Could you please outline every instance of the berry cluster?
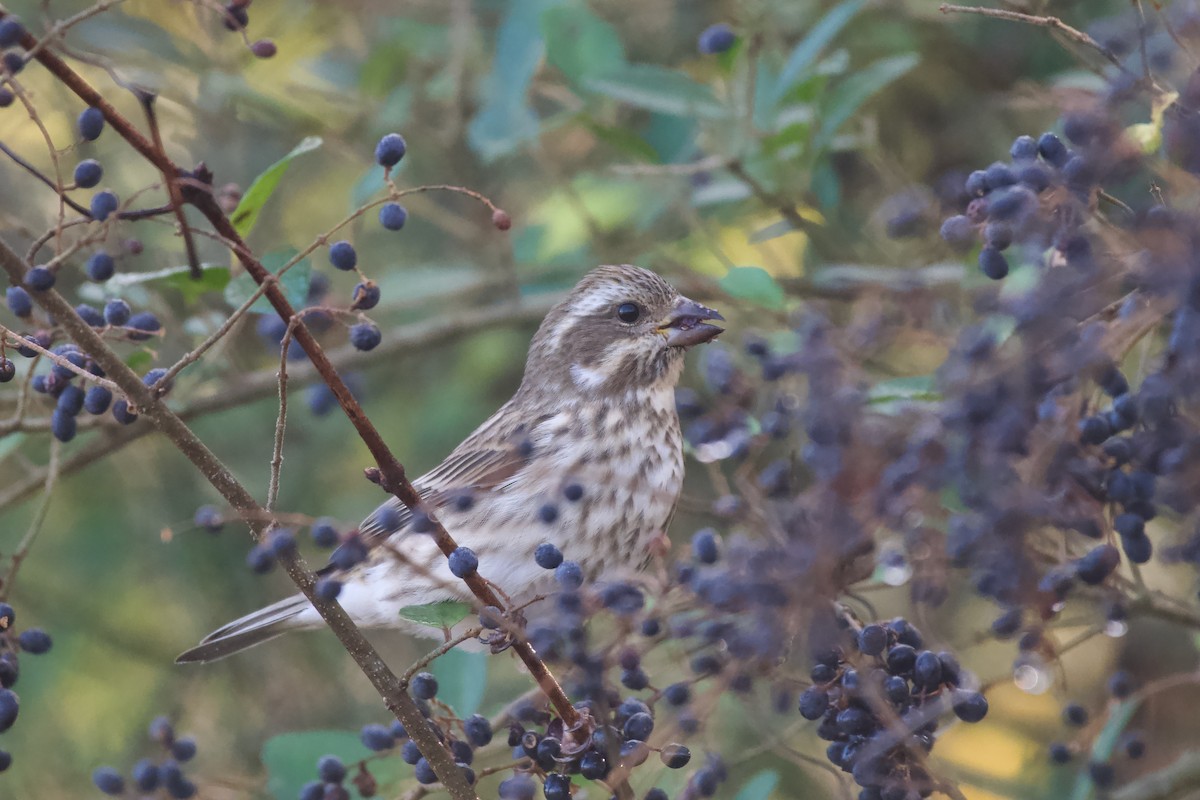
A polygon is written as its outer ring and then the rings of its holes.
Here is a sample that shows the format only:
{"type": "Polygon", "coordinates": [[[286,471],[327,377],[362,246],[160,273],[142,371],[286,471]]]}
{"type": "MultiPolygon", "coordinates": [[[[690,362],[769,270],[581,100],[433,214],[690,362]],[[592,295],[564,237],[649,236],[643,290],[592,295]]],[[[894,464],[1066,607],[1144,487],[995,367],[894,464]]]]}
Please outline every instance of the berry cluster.
{"type": "MultiPolygon", "coordinates": [[[[25,628],[18,633],[15,627],[16,618],[15,611],[11,605],[0,601],[0,735],[10,730],[16,721],[19,713],[19,697],[13,689],[20,675],[19,653],[23,652],[32,655],[40,655],[50,651],[53,639],[41,628],[25,628]]],[[[13,756],[5,750],[0,749],[0,772],[4,772],[12,764],[13,756]]]]}
{"type": "Polygon", "coordinates": [[[190,737],[178,737],[167,717],[158,717],[149,725],[149,735],[152,741],[159,745],[165,757],[158,761],[152,758],[145,758],[137,762],[129,773],[129,780],[118,770],[110,766],[102,766],[95,769],[92,775],[94,785],[106,795],[124,797],[187,799],[197,795],[197,785],[186,776],[181,765],[192,760],[197,752],[196,741],[190,737]]]}

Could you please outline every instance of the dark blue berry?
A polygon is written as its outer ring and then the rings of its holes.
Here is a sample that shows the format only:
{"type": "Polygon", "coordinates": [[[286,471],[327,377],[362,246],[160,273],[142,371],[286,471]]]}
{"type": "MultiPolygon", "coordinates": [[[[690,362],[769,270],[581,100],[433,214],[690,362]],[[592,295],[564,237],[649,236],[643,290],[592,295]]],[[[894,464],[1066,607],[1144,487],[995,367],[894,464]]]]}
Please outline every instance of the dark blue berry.
{"type": "Polygon", "coordinates": [[[459,546],[448,556],[448,565],[452,574],[459,578],[466,578],[477,573],[479,562],[477,556],[470,548],[459,546]]]}
{"type": "Polygon", "coordinates": [[[563,563],[563,555],[557,546],[551,543],[547,542],[541,544],[536,548],[534,556],[535,561],[541,568],[549,570],[556,569],[559,565],[563,563]]]}
{"type": "Polygon", "coordinates": [[[76,416],[82,411],[85,398],[85,391],[80,387],[72,384],[65,387],[59,396],[56,405],[56,409],[71,416],[76,416]]]}
{"type": "Polygon", "coordinates": [[[85,323],[91,327],[103,327],[105,323],[102,313],[91,305],[85,303],[81,303],[74,308],[75,312],[85,323]]]}
{"type": "Polygon", "coordinates": [[[180,762],[186,762],[192,759],[197,753],[197,746],[195,740],[190,737],[183,737],[173,741],[170,748],[171,756],[180,762]]]}
{"type": "Polygon", "coordinates": [[[415,765],[422,757],[419,748],[414,741],[408,740],[401,749],[401,758],[406,764],[415,765]]]}
{"type": "Polygon", "coordinates": [[[809,720],[816,720],[822,718],[829,706],[829,697],[826,691],[814,686],[807,689],[800,695],[799,704],[799,710],[802,717],[809,720]]]}
{"type": "Polygon", "coordinates": [[[331,602],[337,599],[343,587],[343,583],[336,579],[328,577],[322,577],[317,580],[314,589],[314,593],[321,599],[327,602],[331,602]]]}
{"type": "Polygon", "coordinates": [[[10,15],[0,21],[0,48],[6,48],[16,46],[25,32],[25,28],[17,17],[10,15]]]}
{"type": "Polygon", "coordinates": [[[119,209],[119,200],[116,194],[109,190],[103,190],[95,194],[92,198],[90,204],[90,212],[93,219],[97,221],[103,221],[119,209]]]}
{"type": "Polygon", "coordinates": [[[354,270],[357,265],[357,255],[355,250],[351,243],[347,241],[338,241],[329,247],[329,261],[335,268],[344,271],[349,271],[354,270]]]}
{"type": "Polygon", "coordinates": [[[159,784],[159,775],[157,767],[150,759],[142,759],[135,764],[131,772],[131,777],[134,784],[140,791],[147,793],[155,791],[159,784]]]}
{"type": "Polygon", "coordinates": [[[436,783],[438,779],[433,769],[426,759],[422,757],[414,766],[414,776],[418,783],[426,785],[436,783]]]}
{"type": "Polygon", "coordinates": [[[23,318],[32,315],[33,306],[32,299],[26,290],[19,286],[9,286],[6,291],[6,300],[9,310],[18,317],[23,318]]]}
{"type": "Polygon", "coordinates": [[[626,720],[622,730],[623,735],[627,739],[634,739],[646,742],[654,728],[654,722],[653,717],[648,713],[640,712],[631,716],[626,720]]]}
{"type": "Polygon", "coordinates": [[[98,185],[103,175],[103,169],[101,163],[93,159],[85,159],[77,164],[74,171],[74,180],[77,187],[86,189],[93,188],[98,185]]]}
{"type": "Polygon", "coordinates": [[[330,556],[330,563],[339,570],[349,570],[366,559],[368,555],[366,545],[356,536],[348,539],[337,547],[330,556]]]}
{"type": "Polygon", "coordinates": [[[545,504],[539,508],[538,515],[540,520],[544,523],[549,524],[554,522],[558,519],[559,513],[557,506],[550,504],[545,504]]]}
{"type": "Polygon", "coordinates": [[[957,215],[948,218],[943,222],[939,231],[941,238],[955,250],[964,251],[968,249],[974,244],[976,236],[975,226],[970,219],[962,215],[957,215]]]}
{"type": "Polygon", "coordinates": [[[569,776],[555,773],[546,776],[543,788],[544,795],[546,800],[570,800],[571,795],[570,790],[571,780],[569,776]]]}
{"type": "Polygon", "coordinates": [[[583,584],[583,574],[582,569],[578,563],[573,561],[564,561],[555,569],[555,577],[560,586],[565,589],[570,590],[578,589],[583,584]]]}
{"type": "Polygon", "coordinates": [[[126,323],[126,327],[131,328],[139,333],[130,333],[130,339],[137,341],[143,341],[149,339],[151,334],[161,330],[162,326],[156,316],[150,312],[140,312],[132,315],[126,323]]]}
{"type": "Polygon", "coordinates": [[[385,751],[391,749],[395,746],[395,739],[389,728],[378,724],[368,724],[361,729],[360,738],[363,745],[373,751],[385,751]]]}
{"type": "Polygon", "coordinates": [[[350,341],[355,348],[361,351],[370,351],[380,344],[383,336],[377,326],[369,322],[363,322],[353,325],[350,329],[350,341]]]}
{"type": "Polygon", "coordinates": [[[581,776],[590,780],[599,780],[604,778],[609,772],[609,765],[606,757],[601,753],[595,750],[589,750],[582,758],[579,763],[581,776]]]}
{"type": "Polygon", "coordinates": [[[11,381],[16,375],[16,367],[13,361],[5,357],[0,357],[0,383],[6,383],[11,381]]]}
{"type": "Polygon", "coordinates": [[[716,531],[710,528],[698,530],[693,536],[691,542],[691,551],[694,561],[705,564],[713,564],[718,560],[720,552],[719,539],[716,531]]]}
{"type": "Polygon", "coordinates": [[[285,528],[280,528],[271,532],[268,538],[267,543],[274,557],[280,557],[296,551],[296,542],[294,533],[291,529],[285,528]]]}
{"type": "Polygon", "coordinates": [[[488,719],[478,714],[473,714],[464,721],[464,732],[468,741],[476,747],[483,747],[490,743],[493,737],[493,731],[488,719]]]}
{"type": "Polygon", "coordinates": [[[36,655],[44,654],[50,650],[52,646],[52,639],[46,632],[38,628],[31,628],[21,632],[18,638],[18,642],[22,650],[31,654],[36,655]]]}
{"type": "Polygon", "coordinates": [[[111,767],[103,766],[95,769],[92,774],[92,780],[95,786],[102,792],[106,794],[116,796],[121,795],[124,791],[124,780],[120,773],[115,769],[111,767]]]}
{"type": "Polygon", "coordinates": [[[298,800],[325,800],[326,795],[324,782],[318,781],[309,781],[303,785],[298,795],[298,800]]]}
{"type": "Polygon", "coordinates": [[[310,534],[315,544],[321,547],[327,548],[335,546],[338,543],[339,535],[332,519],[326,518],[321,518],[316,521],[311,528],[310,534]]]}
{"type": "Polygon", "coordinates": [[[379,220],[382,226],[386,229],[394,231],[399,231],[405,226],[407,219],[407,211],[404,206],[393,202],[385,203],[380,209],[379,214],[379,220]]]}
{"type": "Polygon", "coordinates": [[[662,761],[664,765],[671,769],[678,769],[684,767],[690,762],[691,756],[690,750],[687,747],[680,744],[668,744],[661,750],[660,755],[662,761]]]}
{"type": "Polygon", "coordinates": [[[51,419],[51,430],[54,437],[61,442],[69,442],[75,437],[77,430],[77,424],[75,416],[70,414],[65,413],[60,409],[56,408],[52,414],[51,419]]]}
{"type": "Polygon", "coordinates": [[[36,291],[47,291],[55,285],[56,277],[54,272],[45,266],[33,266],[26,274],[24,281],[25,285],[36,291]]]}
{"type": "Polygon", "coordinates": [[[122,398],[115,401],[112,406],[112,413],[114,418],[121,424],[130,424],[137,420],[138,415],[130,410],[128,401],[122,398]]]}
{"type": "Polygon", "coordinates": [[[954,712],[958,718],[967,723],[973,723],[981,721],[986,715],[988,711],[988,703],[983,693],[957,690],[954,694],[952,704],[954,712]]]}
{"type": "Polygon", "coordinates": [[[411,681],[410,685],[413,695],[419,699],[426,700],[434,699],[438,691],[438,682],[436,678],[432,673],[426,672],[421,672],[414,676],[411,681]]]}
{"type": "Polygon", "coordinates": [[[119,298],[115,298],[108,301],[105,305],[103,313],[105,321],[110,325],[119,327],[127,324],[132,315],[132,311],[129,305],[125,300],[119,298]]]}
{"type": "Polygon", "coordinates": [[[381,292],[377,284],[369,281],[365,283],[359,283],[355,286],[352,296],[351,309],[360,310],[369,310],[377,306],[381,298],[381,292]]]}
{"type": "Polygon", "coordinates": [[[1023,160],[1032,160],[1037,158],[1038,154],[1038,146],[1037,142],[1033,137],[1026,135],[1018,136],[1010,148],[1010,156],[1014,161],[1023,160]]]}
{"type": "Polygon", "coordinates": [[[730,26],[724,23],[717,23],[706,28],[698,37],[698,49],[702,54],[711,55],[723,53],[732,48],[737,38],[730,26]]]}
{"type": "Polygon", "coordinates": [[[913,683],[928,690],[934,689],[941,683],[942,677],[941,663],[936,654],[930,651],[926,650],[918,654],[913,669],[913,683]]]}
{"type": "Polygon", "coordinates": [[[1009,272],[1009,265],[1005,256],[998,249],[988,246],[981,249],[978,260],[981,270],[989,279],[1000,280],[1007,276],[1009,272]]]}
{"type": "Polygon", "coordinates": [[[1056,167],[1061,167],[1069,159],[1069,152],[1064,144],[1055,134],[1047,132],[1041,135],[1037,141],[1038,154],[1048,163],[1056,167]]]}
{"type": "Polygon", "coordinates": [[[8,688],[4,688],[0,690],[0,733],[7,731],[13,724],[18,717],[19,709],[19,703],[18,696],[8,688]]]}
{"type": "Polygon", "coordinates": [[[105,122],[103,114],[97,107],[88,107],[78,116],[78,127],[80,135],[85,141],[94,141],[100,136],[103,130],[105,122]]]}
{"type": "Polygon", "coordinates": [[[1068,763],[1071,759],[1073,754],[1069,745],[1059,742],[1055,742],[1050,745],[1048,749],[1048,754],[1052,762],[1057,765],[1062,765],[1068,763]]]}
{"type": "Polygon", "coordinates": [[[406,143],[403,137],[397,133],[390,133],[381,138],[375,149],[375,161],[382,166],[390,168],[399,163],[406,153],[406,143]]]}
{"type": "Polygon", "coordinates": [[[323,782],[336,784],[340,783],[346,778],[346,769],[344,763],[338,756],[332,755],[325,755],[318,760],[317,767],[318,776],[323,782]]]}

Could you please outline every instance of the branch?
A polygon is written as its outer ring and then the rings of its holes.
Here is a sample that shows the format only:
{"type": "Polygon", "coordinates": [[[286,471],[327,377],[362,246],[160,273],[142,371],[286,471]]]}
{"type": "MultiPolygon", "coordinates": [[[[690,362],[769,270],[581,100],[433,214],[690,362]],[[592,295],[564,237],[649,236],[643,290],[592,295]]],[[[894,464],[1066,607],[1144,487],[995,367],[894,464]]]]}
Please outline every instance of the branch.
{"type": "MultiPolygon", "coordinates": [[[[109,377],[139,409],[140,415],[145,417],[183,453],[232,507],[241,513],[255,537],[259,538],[268,525],[262,521],[265,511],[219,459],[106,344],[100,336],[77,315],[69,303],[55,289],[31,293],[36,303],[56,319],[70,337],[101,366],[109,377]]],[[[433,769],[455,800],[477,800],[476,795],[455,763],[452,754],[441,744],[402,684],[339,604],[322,599],[315,594],[315,581],[301,557],[295,551],[280,555],[280,560],[289,576],[325,621],[371,682],[392,712],[404,725],[433,769]]],[[[0,266],[14,283],[19,283],[29,268],[4,240],[0,238],[0,266]]]]}

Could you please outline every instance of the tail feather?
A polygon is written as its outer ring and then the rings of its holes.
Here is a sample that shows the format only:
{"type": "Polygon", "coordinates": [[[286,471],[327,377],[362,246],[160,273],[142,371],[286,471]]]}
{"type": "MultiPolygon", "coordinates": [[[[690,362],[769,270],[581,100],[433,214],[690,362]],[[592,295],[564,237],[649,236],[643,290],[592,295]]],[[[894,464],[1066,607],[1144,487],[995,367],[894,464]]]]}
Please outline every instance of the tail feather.
{"type": "Polygon", "coordinates": [[[204,663],[221,659],[278,636],[296,626],[293,620],[309,606],[308,600],[302,595],[294,595],[227,624],[209,634],[196,646],[177,656],[176,663],[204,663]]]}

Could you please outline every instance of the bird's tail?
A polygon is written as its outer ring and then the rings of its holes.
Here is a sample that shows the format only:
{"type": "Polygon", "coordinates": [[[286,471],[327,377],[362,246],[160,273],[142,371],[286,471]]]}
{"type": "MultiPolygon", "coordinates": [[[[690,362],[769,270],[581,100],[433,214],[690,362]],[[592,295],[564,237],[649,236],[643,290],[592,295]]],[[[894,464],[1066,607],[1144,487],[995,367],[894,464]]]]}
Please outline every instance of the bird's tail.
{"type": "Polygon", "coordinates": [[[188,650],[177,657],[176,663],[203,663],[218,660],[273,638],[297,626],[295,618],[310,607],[307,599],[300,594],[285,599],[226,624],[208,635],[195,647],[188,650]]]}

